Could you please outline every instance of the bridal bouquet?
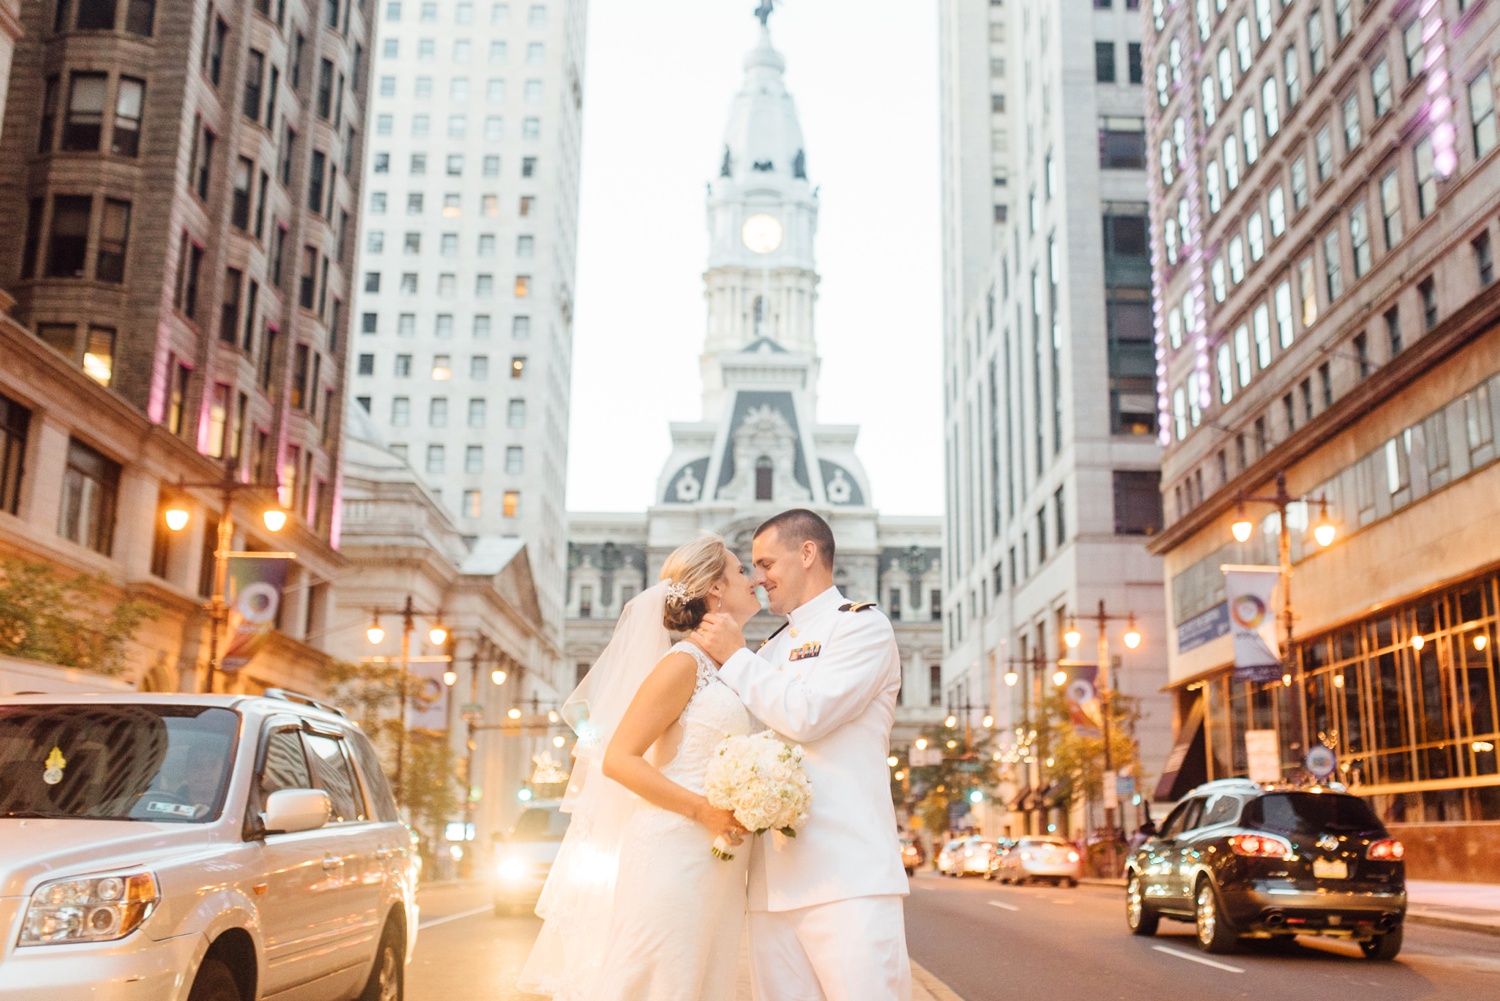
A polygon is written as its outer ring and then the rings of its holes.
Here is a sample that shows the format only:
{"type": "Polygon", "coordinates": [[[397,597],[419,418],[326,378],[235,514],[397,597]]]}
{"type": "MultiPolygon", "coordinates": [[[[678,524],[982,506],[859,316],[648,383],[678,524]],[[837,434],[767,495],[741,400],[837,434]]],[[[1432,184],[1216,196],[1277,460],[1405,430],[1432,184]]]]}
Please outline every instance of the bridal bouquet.
{"type": "MultiPolygon", "coordinates": [[[[812,794],[811,782],[802,764],[803,751],[800,746],[788,745],[769,730],[746,736],[728,736],[719,744],[709,762],[705,782],[705,796],[713,807],[732,811],[737,821],[756,835],[775,829],[789,837],[795,837],[797,828],[806,822],[812,794]]],[[[716,838],[712,849],[715,857],[726,860],[733,858],[729,845],[722,837],[716,838]]]]}

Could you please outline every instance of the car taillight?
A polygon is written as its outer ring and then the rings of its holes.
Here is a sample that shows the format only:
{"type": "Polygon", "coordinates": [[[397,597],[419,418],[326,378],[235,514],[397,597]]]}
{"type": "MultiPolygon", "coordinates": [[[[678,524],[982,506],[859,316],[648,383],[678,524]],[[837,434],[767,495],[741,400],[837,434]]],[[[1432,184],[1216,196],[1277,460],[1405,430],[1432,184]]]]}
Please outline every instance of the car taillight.
{"type": "Polygon", "coordinates": [[[1273,836],[1257,834],[1231,835],[1229,842],[1231,849],[1238,855],[1250,857],[1273,858],[1283,858],[1291,855],[1291,846],[1287,841],[1273,836]]]}
{"type": "Polygon", "coordinates": [[[1080,859],[1079,854],[1075,851],[1068,851],[1068,861],[1072,863],[1077,863],[1080,859]]]}
{"type": "Polygon", "coordinates": [[[1385,861],[1398,861],[1404,858],[1404,845],[1398,840],[1388,838],[1374,841],[1367,850],[1367,857],[1372,860],[1385,861]]]}
{"type": "Polygon", "coordinates": [[[1027,861],[1032,858],[1032,854],[1028,851],[1023,851],[1020,856],[1023,861],[1027,861]]]}

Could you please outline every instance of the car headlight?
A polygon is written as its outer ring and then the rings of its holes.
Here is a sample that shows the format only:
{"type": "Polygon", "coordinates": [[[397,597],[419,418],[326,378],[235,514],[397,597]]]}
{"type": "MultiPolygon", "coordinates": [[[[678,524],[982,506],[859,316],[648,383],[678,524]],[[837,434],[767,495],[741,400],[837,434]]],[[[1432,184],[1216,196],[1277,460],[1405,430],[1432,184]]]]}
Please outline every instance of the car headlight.
{"type": "Polygon", "coordinates": [[[507,881],[518,881],[526,876],[526,866],[523,860],[516,858],[503,859],[497,864],[496,871],[498,878],[507,881]]]}
{"type": "Polygon", "coordinates": [[[159,885],[151,873],[130,873],[55,880],[42,884],[33,893],[26,911],[18,946],[107,941],[123,938],[139,927],[160,900],[159,885]]]}

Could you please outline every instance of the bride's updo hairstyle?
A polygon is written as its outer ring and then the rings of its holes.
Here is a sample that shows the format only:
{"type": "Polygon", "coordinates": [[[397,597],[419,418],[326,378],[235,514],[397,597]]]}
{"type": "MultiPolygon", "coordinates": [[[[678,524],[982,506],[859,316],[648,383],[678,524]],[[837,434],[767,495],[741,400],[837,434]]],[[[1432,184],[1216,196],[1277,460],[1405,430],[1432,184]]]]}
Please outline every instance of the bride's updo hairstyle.
{"type": "Polygon", "coordinates": [[[667,629],[676,632],[689,632],[699,625],[708,611],[707,596],[712,586],[726,575],[728,564],[728,551],[720,536],[705,532],[698,538],[679,547],[665,560],[659,579],[671,582],[664,611],[664,624],[667,629]]]}

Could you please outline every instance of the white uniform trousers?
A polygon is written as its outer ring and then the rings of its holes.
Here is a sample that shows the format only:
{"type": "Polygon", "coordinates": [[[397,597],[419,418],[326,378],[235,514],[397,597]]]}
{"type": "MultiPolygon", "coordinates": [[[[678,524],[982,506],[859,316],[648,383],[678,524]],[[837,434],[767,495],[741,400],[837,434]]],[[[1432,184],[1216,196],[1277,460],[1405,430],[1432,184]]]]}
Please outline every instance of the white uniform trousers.
{"type": "Polygon", "coordinates": [[[912,1001],[912,982],[904,928],[904,901],[900,895],[882,895],[847,899],[790,911],[749,913],[749,925],[753,996],[756,1001],[912,1001]]]}

